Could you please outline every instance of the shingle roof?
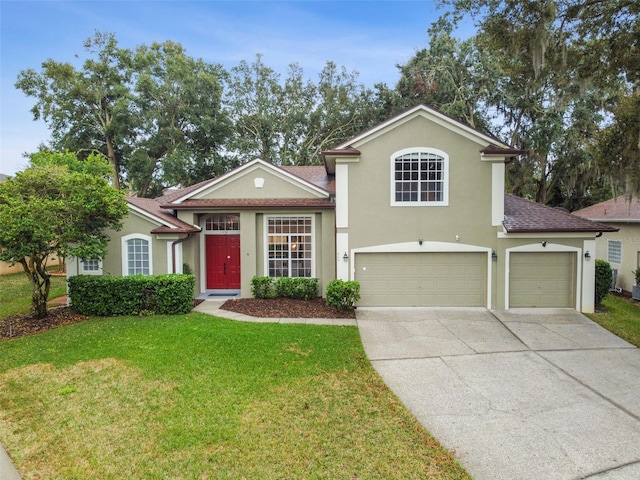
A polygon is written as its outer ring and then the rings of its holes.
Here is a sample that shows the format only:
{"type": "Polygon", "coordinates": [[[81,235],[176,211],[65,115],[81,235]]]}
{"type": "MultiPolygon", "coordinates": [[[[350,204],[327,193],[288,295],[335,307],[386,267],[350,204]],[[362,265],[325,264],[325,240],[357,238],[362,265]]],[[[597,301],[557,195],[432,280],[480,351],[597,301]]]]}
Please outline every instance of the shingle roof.
{"type": "Polygon", "coordinates": [[[166,210],[161,208],[161,206],[157,199],[153,199],[134,197],[127,197],[127,201],[132,205],[155,217],[165,224],[150,231],[153,233],[191,233],[200,231],[199,228],[182,221],[166,210]]]}
{"type": "Polygon", "coordinates": [[[563,232],[604,232],[617,231],[618,229],[610,226],[594,222],[571,214],[564,211],[539,204],[505,193],[505,212],[503,225],[508,233],[563,232]]]}
{"type": "Polygon", "coordinates": [[[282,166],[281,168],[286,171],[331,193],[335,193],[335,177],[332,175],[328,175],[324,166],[282,166]]]}
{"type": "Polygon", "coordinates": [[[640,197],[634,198],[629,202],[623,195],[616,198],[608,200],[574,212],[573,214],[583,218],[587,218],[599,222],[640,222],[640,197]]]}

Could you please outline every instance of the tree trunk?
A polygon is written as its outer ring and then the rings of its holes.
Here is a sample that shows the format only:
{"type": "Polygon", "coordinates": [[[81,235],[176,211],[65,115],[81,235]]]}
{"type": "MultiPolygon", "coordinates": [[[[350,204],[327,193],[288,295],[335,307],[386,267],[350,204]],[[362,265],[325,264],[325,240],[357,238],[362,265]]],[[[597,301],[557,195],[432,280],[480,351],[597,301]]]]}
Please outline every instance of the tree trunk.
{"type": "Polygon", "coordinates": [[[32,290],[32,303],[30,309],[31,314],[37,319],[41,319],[47,316],[47,302],[50,289],[50,275],[43,266],[41,262],[37,262],[34,258],[22,259],[20,262],[31,284],[32,290]]]}
{"type": "Polygon", "coordinates": [[[119,174],[119,163],[116,156],[115,151],[113,144],[113,140],[108,134],[106,137],[106,142],[108,158],[109,163],[111,164],[114,170],[114,174],[112,184],[115,189],[120,189],[119,174]]]}

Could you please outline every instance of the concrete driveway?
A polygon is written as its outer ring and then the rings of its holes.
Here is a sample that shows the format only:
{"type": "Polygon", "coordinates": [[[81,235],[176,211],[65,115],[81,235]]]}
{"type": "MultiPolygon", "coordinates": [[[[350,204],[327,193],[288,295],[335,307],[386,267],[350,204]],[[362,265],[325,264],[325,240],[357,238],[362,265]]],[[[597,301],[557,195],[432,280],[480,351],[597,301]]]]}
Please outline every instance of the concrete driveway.
{"type": "Polygon", "coordinates": [[[475,480],[574,479],[640,479],[640,351],[573,310],[557,309],[522,309],[491,313],[485,309],[364,309],[358,309],[358,324],[366,353],[383,379],[423,425],[445,446],[452,451],[475,480]]]}

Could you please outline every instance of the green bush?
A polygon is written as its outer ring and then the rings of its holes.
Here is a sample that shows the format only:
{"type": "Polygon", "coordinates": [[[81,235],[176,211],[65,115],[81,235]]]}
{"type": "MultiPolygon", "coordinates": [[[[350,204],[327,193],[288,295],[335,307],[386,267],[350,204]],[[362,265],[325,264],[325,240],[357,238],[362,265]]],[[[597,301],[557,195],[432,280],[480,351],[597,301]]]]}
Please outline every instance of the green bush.
{"type": "Polygon", "coordinates": [[[301,299],[308,300],[317,296],[318,288],[318,278],[266,277],[261,277],[257,276],[252,278],[251,283],[251,289],[253,297],[264,299],[280,297],[285,298],[301,299]]]}
{"type": "Polygon", "coordinates": [[[612,284],[613,274],[610,264],[606,261],[599,259],[595,260],[595,305],[601,305],[601,303],[608,294],[612,284]]]}
{"type": "Polygon", "coordinates": [[[73,310],[86,315],[107,316],[161,314],[179,314],[191,312],[193,305],[193,296],[195,279],[192,275],[176,274],[147,276],[142,275],[121,277],[80,275],[69,278],[69,298],[73,310]]]}
{"type": "Polygon", "coordinates": [[[308,300],[316,297],[318,289],[318,278],[305,278],[279,277],[276,282],[276,295],[279,297],[308,300]]]}
{"type": "Polygon", "coordinates": [[[338,279],[332,281],[327,285],[326,294],[326,301],[327,305],[335,307],[342,310],[352,310],[355,308],[355,304],[360,298],[360,284],[356,281],[345,281],[338,279]]]}
{"type": "Polygon", "coordinates": [[[251,289],[252,295],[256,298],[265,299],[272,298],[276,298],[275,278],[263,276],[254,276],[251,281],[251,289]]]}

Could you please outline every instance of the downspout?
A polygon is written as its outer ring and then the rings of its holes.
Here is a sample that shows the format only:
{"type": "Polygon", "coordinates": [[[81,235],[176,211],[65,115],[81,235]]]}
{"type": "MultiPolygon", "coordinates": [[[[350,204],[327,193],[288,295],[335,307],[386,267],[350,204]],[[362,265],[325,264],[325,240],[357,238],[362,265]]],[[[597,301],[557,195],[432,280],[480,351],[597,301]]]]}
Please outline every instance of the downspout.
{"type": "Polygon", "coordinates": [[[184,242],[189,239],[193,236],[193,233],[188,233],[187,236],[181,239],[176,240],[172,242],[171,250],[172,252],[172,272],[176,274],[176,253],[175,251],[176,245],[184,242]]]}

